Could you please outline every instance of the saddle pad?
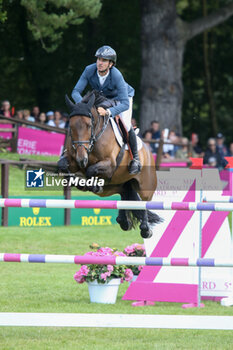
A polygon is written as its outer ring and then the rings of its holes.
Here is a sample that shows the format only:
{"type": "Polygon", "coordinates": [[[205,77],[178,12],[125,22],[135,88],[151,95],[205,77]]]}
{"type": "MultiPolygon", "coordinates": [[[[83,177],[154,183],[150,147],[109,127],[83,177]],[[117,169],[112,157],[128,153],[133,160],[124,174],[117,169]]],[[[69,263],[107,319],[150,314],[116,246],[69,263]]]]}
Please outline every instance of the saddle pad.
{"type": "MultiPolygon", "coordinates": [[[[118,126],[115,121],[114,118],[110,117],[110,119],[111,125],[115,135],[117,141],[120,147],[124,146],[123,145],[123,141],[122,136],[118,128],[118,126]]],[[[137,145],[139,151],[142,147],[142,141],[137,135],[137,145]]],[[[125,149],[128,150],[128,145],[126,145],[125,149]]]]}

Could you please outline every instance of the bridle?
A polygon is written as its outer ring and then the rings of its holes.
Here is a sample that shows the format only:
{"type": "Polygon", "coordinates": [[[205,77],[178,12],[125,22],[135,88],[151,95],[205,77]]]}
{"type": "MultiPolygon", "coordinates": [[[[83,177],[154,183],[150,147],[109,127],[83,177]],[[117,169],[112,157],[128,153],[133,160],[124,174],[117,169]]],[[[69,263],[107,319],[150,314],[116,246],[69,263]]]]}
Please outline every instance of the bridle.
{"type": "MultiPolygon", "coordinates": [[[[92,113],[90,111],[88,115],[84,115],[90,118],[91,118],[91,135],[89,140],[81,141],[77,141],[73,140],[72,133],[71,134],[71,129],[69,126],[69,134],[71,138],[72,147],[76,152],[78,146],[79,147],[84,147],[88,154],[92,152],[95,143],[102,135],[104,132],[108,124],[109,120],[109,116],[103,116],[104,120],[103,121],[103,125],[99,133],[97,134],[98,129],[100,125],[100,116],[98,113],[98,120],[96,126],[95,123],[95,119],[92,113]],[[88,146],[85,145],[88,144],[88,146]]],[[[77,116],[82,116],[80,115],[74,115],[77,116]]]]}

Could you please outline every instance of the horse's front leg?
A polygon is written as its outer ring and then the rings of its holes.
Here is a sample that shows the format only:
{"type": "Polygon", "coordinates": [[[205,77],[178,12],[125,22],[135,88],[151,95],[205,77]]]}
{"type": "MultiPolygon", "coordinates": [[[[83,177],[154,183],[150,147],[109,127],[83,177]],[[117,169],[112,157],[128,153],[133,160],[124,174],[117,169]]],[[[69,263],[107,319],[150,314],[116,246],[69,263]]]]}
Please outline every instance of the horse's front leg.
{"type": "Polygon", "coordinates": [[[97,185],[91,187],[90,190],[95,193],[99,193],[103,192],[104,185],[108,183],[111,180],[115,167],[110,160],[104,160],[106,161],[101,161],[95,164],[88,167],[86,173],[86,178],[89,179],[93,177],[97,177],[104,180],[104,184],[103,186],[97,185]]]}
{"type": "Polygon", "coordinates": [[[106,160],[100,161],[95,164],[89,166],[86,171],[86,177],[89,178],[94,177],[92,176],[97,176],[104,179],[109,180],[111,179],[116,167],[115,164],[114,165],[110,159],[108,160],[106,160]]]}

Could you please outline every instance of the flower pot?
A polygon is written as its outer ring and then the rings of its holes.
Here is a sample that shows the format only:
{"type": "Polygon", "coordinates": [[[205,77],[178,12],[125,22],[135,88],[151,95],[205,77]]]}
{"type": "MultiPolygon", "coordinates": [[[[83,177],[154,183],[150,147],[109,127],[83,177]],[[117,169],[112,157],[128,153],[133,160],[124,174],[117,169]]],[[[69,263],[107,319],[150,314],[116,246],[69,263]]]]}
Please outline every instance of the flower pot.
{"type": "Polygon", "coordinates": [[[92,282],[88,282],[88,286],[90,298],[90,302],[97,303],[114,304],[116,301],[119,286],[121,282],[121,281],[120,277],[119,279],[112,279],[110,282],[102,284],[98,283],[96,280],[92,282]]]}

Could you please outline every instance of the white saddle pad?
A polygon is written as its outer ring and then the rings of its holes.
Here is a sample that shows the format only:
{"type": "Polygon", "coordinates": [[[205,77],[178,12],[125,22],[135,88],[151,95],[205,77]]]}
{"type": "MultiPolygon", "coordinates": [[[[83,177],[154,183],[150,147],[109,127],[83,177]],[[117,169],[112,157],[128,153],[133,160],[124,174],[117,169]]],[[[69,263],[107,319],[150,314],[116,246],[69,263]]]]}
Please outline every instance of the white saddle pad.
{"type": "MultiPolygon", "coordinates": [[[[111,125],[115,135],[117,141],[120,147],[122,147],[124,143],[123,144],[123,140],[120,132],[118,126],[115,121],[114,118],[110,118],[111,125]]],[[[139,151],[142,147],[142,141],[137,135],[137,145],[139,151]]],[[[125,149],[128,150],[128,145],[126,145],[125,149]]]]}

